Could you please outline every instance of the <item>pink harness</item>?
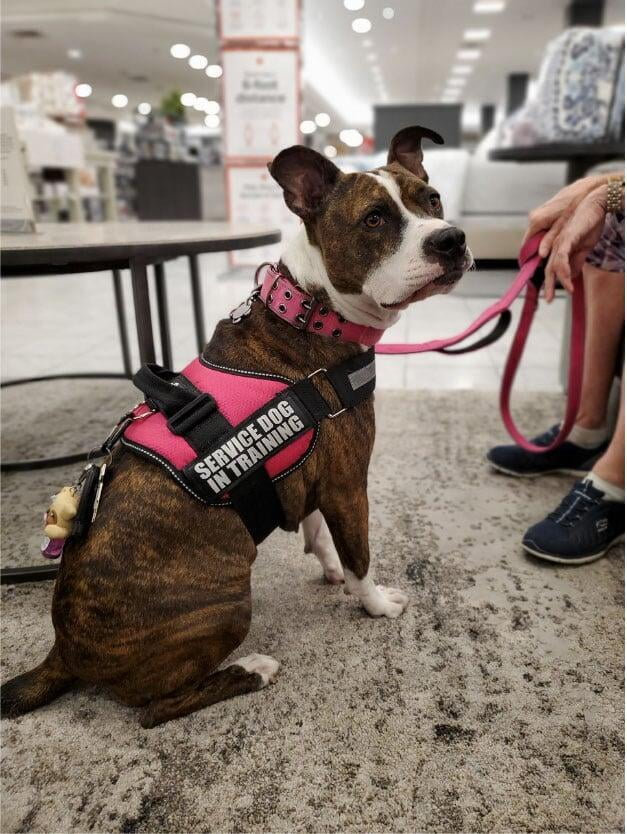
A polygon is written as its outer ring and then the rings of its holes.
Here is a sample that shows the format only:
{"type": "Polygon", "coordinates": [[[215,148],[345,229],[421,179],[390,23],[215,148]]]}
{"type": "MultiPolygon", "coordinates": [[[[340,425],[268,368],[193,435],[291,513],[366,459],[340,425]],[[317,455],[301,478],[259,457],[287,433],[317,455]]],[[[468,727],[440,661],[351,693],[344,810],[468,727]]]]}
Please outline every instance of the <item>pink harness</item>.
{"type": "MultiPolygon", "coordinates": [[[[232,425],[236,426],[290,385],[290,380],[261,372],[254,375],[242,370],[216,367],[198,357],[185,367],[180,373],[200,391],[212,395],[220,411],[232,425]]],[[[158,411],[153,411],[146,403],[141,403],[134,411],[135,418],[147,417],[133,420],[125,431],[123,444],[150,457],[150,452],[167,468],[175,479],[181,483],[180,471],[190,464],[197,456],[189,441],[183,437],[172,432],[165,415],[158,411]]],[[[264,464],[269,476],[274,479],[287,474],[303,462],[313,449],[317,432],[312,429],[291,442],[279,451],[264,464]]],[[[188,484],[182,484],[198,498],[188,484]]]]}
{"type": "Polygon", "coordinates": [[[511,316],[509,307],[525,288],[525,301],[516,333],[509,352],[503,375],[500,396],[500,409],[505,426],[512,437],[521,447],[536,453],[546,453],[561,444],[569,434],[575,420],[580,401],[585,331],[585,313],[582,282],[579,275],[574,282],[567,409],[559,433],[549,446],[538,446],[527,440],[517,428],[511,414],[510,402],[513,383],[538,303],[539,292],[544,277],[542,260],[537,251],[544,234],[540,233],[529,239],[522,248],[519,257],[520,271],[510,287],[501,298],[488,308],[462,332],[450,337],[421,343],[399,343],[377,344],[385,331],[348,322],[296,286],[273,265],[268,266],[260,291],[260,298],[277,316],[298,329],[346,341],[352,341],[367,345],[376,345],[375,352],[380,355],[413,354],[434,351],[449,353],[462,353],[485,346],[500,336],[508,326],[511,316]],[[476,332],[487,323],[498,318],[498,323],[493,332],[473,345],[455,350],[449,350],[476,332]]]}

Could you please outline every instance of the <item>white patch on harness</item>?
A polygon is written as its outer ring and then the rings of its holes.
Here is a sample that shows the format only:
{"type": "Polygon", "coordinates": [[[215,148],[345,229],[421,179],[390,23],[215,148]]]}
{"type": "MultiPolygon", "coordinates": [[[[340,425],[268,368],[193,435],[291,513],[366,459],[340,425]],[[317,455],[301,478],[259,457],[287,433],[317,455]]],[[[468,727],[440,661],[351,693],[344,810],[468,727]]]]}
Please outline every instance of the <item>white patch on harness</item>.
{"type": "Polygon", "coordinates": [[[217,495],[228,489],[240,478],[270,455],[276,453],[280,448],[294,439],[304,430],[305,424],[286,398],[261,414],[220,445],[194,464],[193,470],[211,489],[217,495]]]}

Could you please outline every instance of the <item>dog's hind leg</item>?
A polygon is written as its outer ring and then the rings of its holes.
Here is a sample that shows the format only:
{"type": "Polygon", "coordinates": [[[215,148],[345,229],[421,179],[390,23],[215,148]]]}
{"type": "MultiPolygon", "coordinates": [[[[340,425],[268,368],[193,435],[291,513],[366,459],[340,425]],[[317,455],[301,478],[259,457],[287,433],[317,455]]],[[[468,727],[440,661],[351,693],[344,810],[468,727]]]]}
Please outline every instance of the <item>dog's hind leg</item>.
{"type": "Polygon", "coordinates": [[[8,681],[0,687],[0,711],[3,717],[12,717],[31,711],[47,704],[66,691],[76,682],[76,678],[67,672],[55,644],[46,658],[39,666],[8,681]]]}
{"type": "Polygon", "coordinates": [[[271,657],[259,654],[253,654],[240,659],[223,669],[213,673],[196,685],[151,702],[142,712],[140,722],[143,727],[148,729],[164,723],[175,718],[181,717],[226,699],[262,689],[274,680],[280,664],[271,657]]]}
{"type": "Polygon", "coordinates": [[[330,584],[341,584],[344,580],[343,569],[329,530],[323,515],[319,510],[316,510],[303,520],[302,525],[304,536],[304,553],[314,553],[322,566],[325,577],[330,584]]]}

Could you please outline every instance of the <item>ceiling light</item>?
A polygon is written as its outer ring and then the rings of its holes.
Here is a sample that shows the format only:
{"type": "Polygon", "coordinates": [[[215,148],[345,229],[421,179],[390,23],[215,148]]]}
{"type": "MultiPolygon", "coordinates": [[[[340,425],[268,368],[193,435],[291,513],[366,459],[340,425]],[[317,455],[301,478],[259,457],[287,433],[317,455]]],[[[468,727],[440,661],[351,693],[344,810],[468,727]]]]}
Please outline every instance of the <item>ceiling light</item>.
{"type": "Polygon", "coordinates": [[[328,145],[324,147],[324,153],[327,157],[332,158],[336,157],[337,155],[337,150],[335,146],[331,145],[328,145]]]}
{"type": "Polygon", "coordinates": [[[390,7],[385,7],[382,11],[382,15],[386,20],[390,20],[394,18],[394,13],[395,15],[394,9],[390,7]]]}
{"type": "Polygon", "coordinates": [[[455,76],[457,77],[450,78],[447,82],[448,87],[460,87],[464,86],[467,82],[467,78],[465,77],[455,76]]]}
{"type": "Polygon", "coordinates": [[[222,67],[216,64],[212,64],[207,67],[205,71],[207,76],[213,78],[218,78],[222,76],[223,72],[222,67]]]}
{"type": "Polygon", "coordinates": [[[123,108],[127,106],[128,102],[128,98],[125,94],[116,94],[111,98],[111,102],[114,107],[119,108],[123,108]]]}
{"type": "Polygon", "coordinates": [[[463,40],[469,42],[481,42],[485,41],[489,39],[491,35],[491,29],[466,29],[463,35],[463,40]]]}
{"type": "Polygon", "coordinates": [[[358,147],[362,145],[363,141],[363,136],[357,129],[345,129],[339,132],[340,140],[349,147],[358,147]]]}
{"type": "Polygon", "coordinates": [[[319,112],[315,117],[315,123],[320,127],[325,127],[329,125],[331,120],[330,116],[325,112],[319,112]]]}
{"type": "Polygon", "coordinates": [[[206,68],[208,64],[208,60],[205,55],[196,54],[189,57],[188,63],[191,68],[201,70],[206,68]]]}
{"type": "Polygon", "coordinates": [[[455,88],[446,88],[443,92],[443,97],[450,98],[459,96],[461,93],[461,89],[455,88]]]}
{"type": "Polygon", "coordinates": [[[477,60],[481,55],[481,50],[473,48],[467,49],[460,49],[457,53],[457,60],[477,60]]]}
{"type": "Polygon", "coordinates": [[[350,11],[358,11],[363,8],[365,4],[365,0],[344,0],[343,4],[346,9],[350,11]]]}
{"type": "Polygon", "coordinates": [[[366,57],[369,62],[375,62],[377,59],[376,53],[372,52],[369,52],[366,57]]]}
{"type": "Polygon", "coordinates": [[[217,101],[211,100],[206,103],[205,109],[205,113],[213,115],[220,113],[220,105],[217,101]]]}
{"type": "Polygon", "coordinates": [[[175,58],[182,59],[186,58],[190,55],[191,51],[190,47],[188,45],[181,43],[177,43],[171,46],[170,51],[171,56],[175,58]]]}
{"type": "Polygon", "coordinates": [[[451,69],[451,73],[454,75],[467,75],[473,72],[473,67],[469,65],[454,65],[451,69]]]}
{"type": "Polygon", "coordinates": [[[193,105],[194,109],[200,111],[204,111],[209,103],[208,99],[204,97],[197,97],[193,105]]]}
{"type": "Polygon", "coordinates": [[[300,123],[300,131],[304,134],[311,134],[315,132],[316,128],[316,123],[311,120],[305,120],[300,123]]]}
{"type": "Polygon", "coordinates": [[[67,50],[67,55],[70,59],[75,60],[80,60],[82,57],[82,51],[77,48],[71,48],[67,50]]]}
{"type": "Polygon", "coordinates": [[[193,106],[196,100],[196,95],[191,92],[186,92],[181,95],[180,100],[181,104],[185,106],[193,106]]]}
{"type": "Polygon", "coordinates": [[[146,116],[150,114],[152,110],[151,104],[147,102],[143,102],[138,105],[137,109],[140,114],[146,116]]]}
{"type": "Polygon", "coordinates": [[[355,18],[352,23],[352,28],[356,33],[361,34],[367,33],[372,29],[372,25],[369,19],[365,18],[355,18]]]}
{"type": "Polygon", "coordinates": [[[78,83],[75,88],[75,94],[80,98],[85,98],[89,97],[92,93],[92,88],[90,84],[86,83],[78,83]]]}
{"type": "Polygon", "coordinates": [[[506,4],[504,0],[477,0],[472,8],[475,13],[483,13],[487,14],[494,13],[498,13],[503,11],[506,4]]]}
{"type": "Polygon", "coordinates": [[[369,48],[373,46],[373,42],[371,38],[367,38],[363,40],[362,39],[362,44],[365,48],[369,48]]]}
{"type": "Polygon", "coordinates": [[[219,127],[220,123],[220,117],[215,114],[207,114],[204,120],[206,127],[213,129],[219,127]]]}

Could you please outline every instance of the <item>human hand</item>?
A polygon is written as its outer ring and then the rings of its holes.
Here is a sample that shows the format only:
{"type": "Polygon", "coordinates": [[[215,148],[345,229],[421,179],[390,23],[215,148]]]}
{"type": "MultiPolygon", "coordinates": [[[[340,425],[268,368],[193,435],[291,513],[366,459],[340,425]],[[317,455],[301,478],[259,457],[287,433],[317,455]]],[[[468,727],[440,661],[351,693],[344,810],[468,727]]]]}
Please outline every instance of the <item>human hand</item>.
{"type": "Polygon", "coordinates": [[[602,175],[594,175],[578,180],[563,188],[550,200],[530,212],[528,227],[524,236],[523,243],[531,237],[541,231],[546,231],[540,246],[539,253],[543,258],[548,256],[554,241],[581,201],[592,191],[606,181],[606,177],[602,175]]]}
{"type": "Polygon", "coordinates": [[[573,293],[573,277],[580,273],[586,258],[601,236],[607,212],[607,186],[603,184],[592,191],[575,207],[561,227],[552,243],[551,253],[545,269],[544,293],[546,301],[550,303],[554,298],[556,281],[559,280],[562,286],[569,292],[573,293]]]}

